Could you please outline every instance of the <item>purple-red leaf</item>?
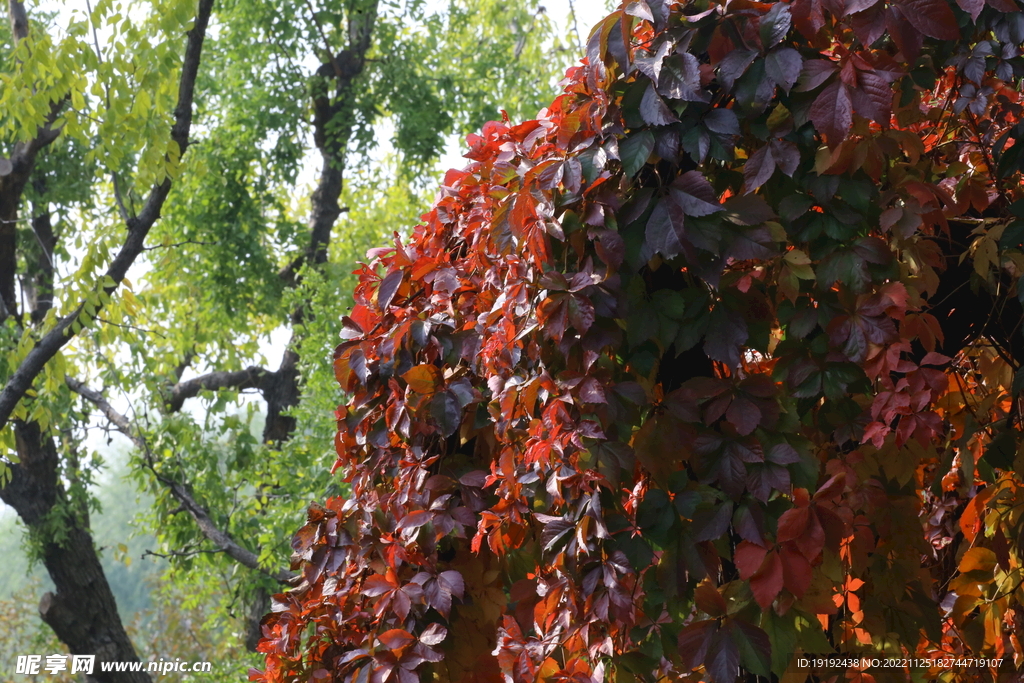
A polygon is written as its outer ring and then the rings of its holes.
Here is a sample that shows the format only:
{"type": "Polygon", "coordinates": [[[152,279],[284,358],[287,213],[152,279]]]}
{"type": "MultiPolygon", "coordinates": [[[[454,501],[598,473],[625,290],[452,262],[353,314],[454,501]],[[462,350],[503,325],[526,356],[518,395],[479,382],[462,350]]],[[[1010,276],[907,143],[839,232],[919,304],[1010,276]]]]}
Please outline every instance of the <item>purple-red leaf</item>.
{"type": "Polygon", "coordinates": [[[767,459],[771,462],[781,465],[793,464],[802,461],[799,453],[789,443],[780,443],[770,448],[767,454],[767,459]]]}
{"type": "Polygon", "coordinates": [[[961,9],[970,14],[972,21],[977,22],[977,19],[983,9],[985,4],[985,0],[957,0],[957,4],[961,9]]]}
{"type": "Polygon", "coordinates": [[[769,179],[774,172],[776,165],[769,145],[764,145],[748,157],[743,170],[747,193],[754,192],[769,179]]]}
{"type": "Polygon", "coordinates": [[[711,312],[708,329],[705,339],[704,349],[708,356],[715,360],[722,361],[730,367],[737,367],[740,362],[740,347],[748,339],[748,331],[746,322],[742,315],[732,312],[720,305],[711,312]]]}
{"type": "Polygon", "coordinates": [[[447,629],[439,623],[436,622],[429,625],[420,635],[419,640],[426,645],[432,646],[440,644],[445,638],[447,634],[447,629]]]}
{"type": "Polygon", "coordinates": [[[788,93],[801,75],[803,63],[803,59],[797,50],[789,47],[781,47],[770,52],[765,59],[765,68],[767,76],[771,79],[788,93]]]}
{"type": "Polygon", "coordinates": [[[699,217],[709,215],[722,210],[713,188],[704,176],[696,171],[689,171],[679,176],[671,185],[669,195],[687,215],[699,217]]]}
{"type": "Polygon", "coordinates": [[[955,17],[946,0],[897,0],[907,20],[920,32],[930,37],[942,40],[955,40],[960,38],[960,31],[955,17]]]}
{"type": "Polygon", "coordinates": [[[686,239],[684,211],[668,197],[663,197],[656,205],[647,222],[645,236],[649,247],[654,251],[660,252],[664,258],[668,259],[677,255],[685,249],[688,243],[686,239]]]}
{"type": "Polygon", "coordinates": [[[679,121],[658,94],[652,82],[645,91],[640,104],[640,114],[644,121],[652,125],[659,126],[667,125],[679,121]]]}
{"type": "Polygon", "coordinates": [[[800,155],[799,150],[795,144],[786,140],[776,139],[770,142],[771,153],[776,166],[780,170],[786,175],[792,177],[799,165],[800,161],[800,155]]]}
{"type": "Polygon", "coordinates": [[[389,306],[403,279],[404,273],[399,269],[388,274],[382,281],[377,293],[377,301],[381,310],[387,311],[389,306]]]}
{"type": "Polygon", "coordinates": [[[761,411],[753,402],[742,396],[738,396],[732,401],[726,413],[726,419],[735,426],[738,433],[742,435],[750,434],[759,424],[761,417],[761,411]]]}
{"type": "Polygon", "coordinates": [[[852,125],[852,104],[847,85],[837,80],[823,90],[815,100],[810,109],[810,118],[818,132],[822,134],[830,147],[835,147],[846,137],[852,125]]]}
{"type": "Polygon", "coordinates": [[[876,5],[881,0],[846,0],[844,7],[844,16],[848,16],[868,9],[876,5]]]}
{"type": "Polygon", "coordinates": [[[718,65],[718,77],[721,82],[727,91],[731,91],[736,80],[743,74],[753,61],[757,54],[755,51],[747,49],[737,49],[728,53],[718,65]]]}
{"type": "Polygon", "coordinates": [[[803,63],[803,67],[794,90],[797,92],[808,92],[815,89],[823,83],[831,76],[835,73],[837,67],[835,63],[829,60],[821,59],[807,61],[803,63]]]}
{"type": "Polygon", "coordinates": [[[712,637],[704,661],[711,683],[734,683],[738,674],[739,662],[739,651],[735,643],[725,630],[718,630],[712,637]]]}
{"type": "Polygon", "coordinates": [[[717,630],[717,622],[712,620],[705,620],[690,624],[681,630],[678,637],[678,649],[682,659],[683,666],[688,669],[693,669],[703,663],[712,637],[717,630]]]}
{"type": "Polygon", "coordinates": [[[887,80],[879,74],[869,71],[859,71],[858,76],[858,83],[859,87],[851,92],[854,109],[860,114],[884,126],[889,125],[893,92],[887,80]]]}

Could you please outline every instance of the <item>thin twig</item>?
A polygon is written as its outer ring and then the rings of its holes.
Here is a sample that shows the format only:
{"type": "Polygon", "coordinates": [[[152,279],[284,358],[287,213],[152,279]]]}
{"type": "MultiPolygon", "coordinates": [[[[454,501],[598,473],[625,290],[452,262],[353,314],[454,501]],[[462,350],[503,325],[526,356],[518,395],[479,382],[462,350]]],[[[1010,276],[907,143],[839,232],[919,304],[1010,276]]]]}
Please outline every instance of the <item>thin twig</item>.
{"type": "Polygon", "coordinates": [[[166,335],[153,330],[132,325],[116,323],[106,319],[98,317],[94,319],[105,324],[117,327],[123,329],[153,334],[161,338],[166,339],[166,335]]]}
{"type": "Polygon", "coordinates": [[[220,242],[213,242],[194,240],[186,240],[169,244],[163,244],[146,247],[143,248],[143,251],[151,251],[164,248],[174,248],[185,245],[190,244],[206,246],[215,246],[221,244],[220,242]]]}
{"type": "Polygon", "coordinates": [[[338,78],[342,78],[343,74],[342,70],[335,57],[333,51],[324,31],[322,26],[317,18],[315,10],[309,0],[305,0],[305,4],[309,10],[312,19],[323,41],[327,54],[329,60],[338,78]]]}
{"type": "Polygon", "coordinates": [[[575,36],[578,51],[582,52],[583,48],[580,36],[578,30],[576,13],[573,0],[569,0],[569,8],[572,25],[572,29],[575,36]]]}

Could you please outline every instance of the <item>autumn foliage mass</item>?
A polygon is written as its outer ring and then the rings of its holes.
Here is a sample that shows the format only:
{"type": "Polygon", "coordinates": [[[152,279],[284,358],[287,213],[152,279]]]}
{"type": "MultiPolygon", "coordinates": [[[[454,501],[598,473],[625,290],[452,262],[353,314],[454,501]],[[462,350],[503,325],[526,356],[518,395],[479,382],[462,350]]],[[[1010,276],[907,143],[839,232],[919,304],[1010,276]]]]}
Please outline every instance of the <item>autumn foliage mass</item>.
{"type": "Polygon", "coordinates": [[[828,681],[1019,681],[1024,667],[1024,442],[1021,438],[1024,273],[1023,6],[1013,0],[797,0],[791,2],[634,0],[611,14],[591,32],[583,62],[566,74],[563,93],[532,122],[492,122],[469,138],[468,167],[447,172],[433,207],[409,236],[369,253],[333,362],[346,403],[338,409],[337,463],[351,494],[314,506],[292,542],[302,584],[278,596],[262,627],[266,668],[250,675],[256,681],[527,682],[806,680],[799,653],[908,658],[895,666],[823,667],[813,673],[828,681]]]}

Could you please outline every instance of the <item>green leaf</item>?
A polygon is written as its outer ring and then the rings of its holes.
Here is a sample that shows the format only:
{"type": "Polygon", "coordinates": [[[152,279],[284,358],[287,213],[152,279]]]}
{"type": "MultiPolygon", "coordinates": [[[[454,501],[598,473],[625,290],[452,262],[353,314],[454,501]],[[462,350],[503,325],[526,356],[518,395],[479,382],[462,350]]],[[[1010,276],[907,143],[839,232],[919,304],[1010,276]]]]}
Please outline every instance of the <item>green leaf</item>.
{"type": "Polygon", "coordinates": [[[634,177],[647,162],[654,149],[655,143],[654,134],[649,130],[634,132],[619,142],[619,150],[625,175],[630,178],[634,177]]]}

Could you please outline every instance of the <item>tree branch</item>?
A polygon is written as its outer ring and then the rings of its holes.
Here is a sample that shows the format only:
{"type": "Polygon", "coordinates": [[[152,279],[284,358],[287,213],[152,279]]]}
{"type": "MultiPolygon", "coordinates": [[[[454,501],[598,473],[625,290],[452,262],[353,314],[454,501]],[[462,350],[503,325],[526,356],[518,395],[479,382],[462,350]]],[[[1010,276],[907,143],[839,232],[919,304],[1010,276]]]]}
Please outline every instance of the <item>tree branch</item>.
{"type": "Polygon", "coordinates": [[[183,382],[179,382],[171,388],[166,403],[170,412],[176,412],[180,410],[185,400],[196,396],[203,391],[214,391],[227,388],[242,390],[252,388],[265,389],[275,374],[257,366],[251,366],[243,370],[235,371],[215,371],[183,382]]]}
{"type": "MultiPolygon", "coordinates": [[[[0,323],[9,316],[18,316],[18,308],[15,290],[15,275],[17,268],[17,236],[16,225],[23,192],[33,168],[39,151],[58,137],[60,130],[52,127],[67,99],[64,98],[52,103],[42,126],[38,128],[33,138],[27,142],[19,142],[14,145],[9,159],[0,157],[0,303],[0,323]]],[[[8,12],[12,36],[16,45],[29,37],[29,24],[24,4],[19,0],[8,0],[8,12]]]]}
{"type": "Polygon", "coordinates": [[[114,409],[101,393],[90,388],[75,378],[67,376],[65,380],[70,389],[95,405],[106,418],[138,448],[144,453],[149,468],[154,475],[170,492],[179,502],[182,508],[190,514],[204,536],[226,554],[244,566],[264,574],[282,583],[289,582],[297,576],[289,571],[269,569],[260,565],[258,555],[242,546],[227,532],[219,529],[208,513],[194,498],[185,486],[157,472],[152,454],[145,439],[126,416],[114,409]]]}
{"type": "MultiPolygon", "coordinates": [[[[79,321],[87,302],[83,301],[57,324],[27,355],[0,392],[0,428],[4,427],[17,404],[29,389],[36,377],[46,364],[74,335],[71,327],[79,321]]],[[[193,27],[189,32],[179,84],[178,100],[174,113],[175,121],[170,135],[182,155],[186,151],[192,120],[192,107],[196,80],[206,31],[214,0],[200,0],[193,27]]],[[[118,288],[136,258],[142,251],[147,234],[157,219],[171,187],[171,180],[169,176],[153,188],[141,212],[127,223],[128,233],[124,243],[108,268],[97,290],[109,296],[118,288]],[[112,282],[108,287],[102,282],[112,282]]],[[[97,296],[91,316],[103,306],[97,296]]]]}
{"type": "Polygon", "coordinates": [[[12,36],[16,44],[22,40],[28,37],[29,30],[27,14],[23,3],[18,0],[9,0],[8,5],[8,10],[12,36]]]}

